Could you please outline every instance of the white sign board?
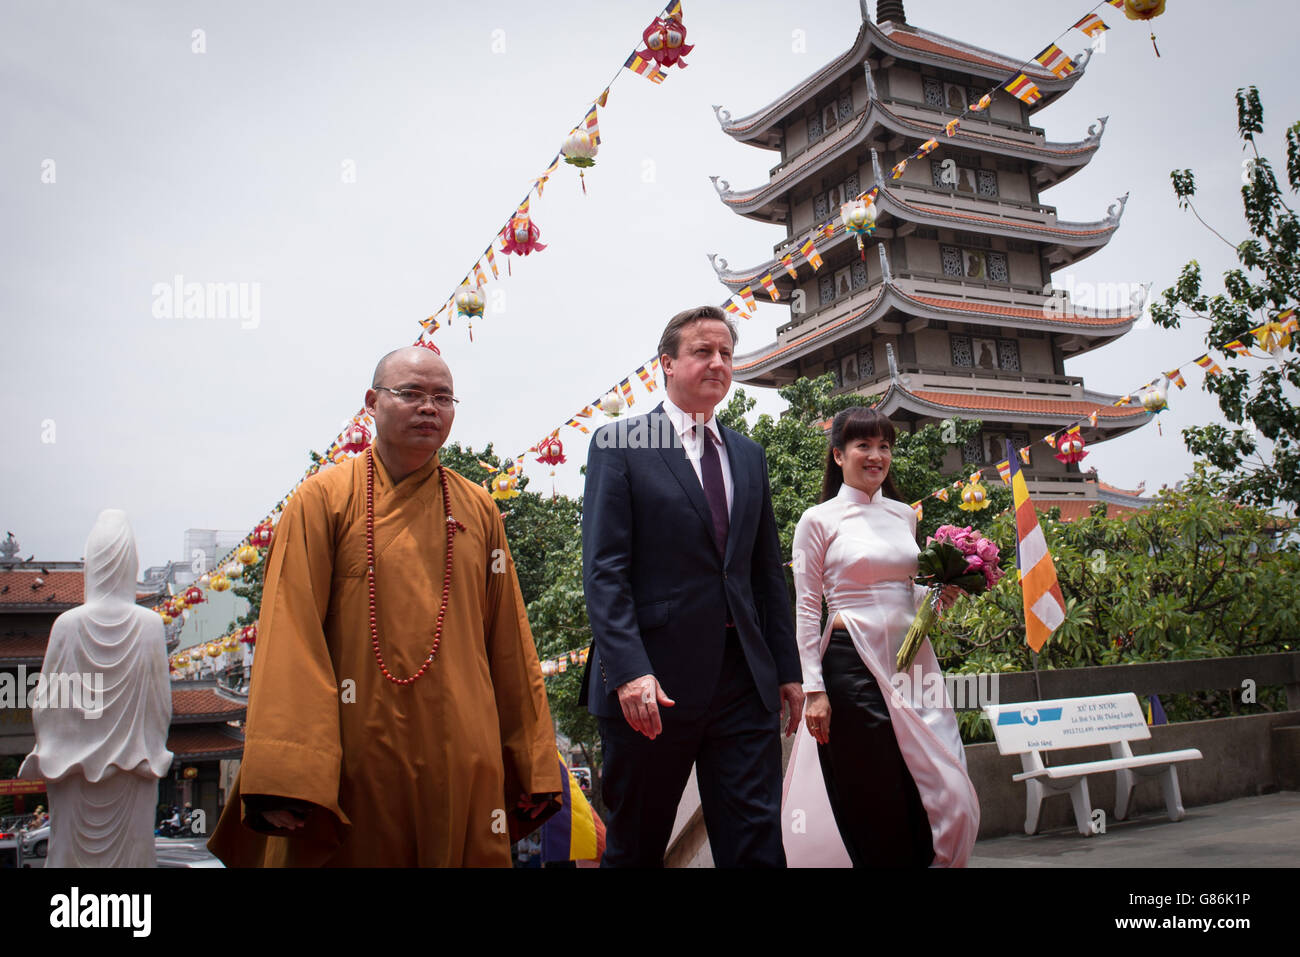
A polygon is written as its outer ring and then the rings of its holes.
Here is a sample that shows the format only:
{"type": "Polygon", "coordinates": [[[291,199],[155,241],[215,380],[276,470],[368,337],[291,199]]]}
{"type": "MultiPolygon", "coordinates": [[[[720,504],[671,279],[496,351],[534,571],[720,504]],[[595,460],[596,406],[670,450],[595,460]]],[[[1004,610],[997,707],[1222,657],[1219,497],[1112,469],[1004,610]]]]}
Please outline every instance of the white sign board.
{"type": "Polygon", "coordinates": [[[1017,754],[1032,750],[1045,750],[1082,747],[1129,740],[1147,739],[1151,736],[1142,710],[1135,693],[986,706],[984,710],[992,725],[1000,754],[1017,754]]]}

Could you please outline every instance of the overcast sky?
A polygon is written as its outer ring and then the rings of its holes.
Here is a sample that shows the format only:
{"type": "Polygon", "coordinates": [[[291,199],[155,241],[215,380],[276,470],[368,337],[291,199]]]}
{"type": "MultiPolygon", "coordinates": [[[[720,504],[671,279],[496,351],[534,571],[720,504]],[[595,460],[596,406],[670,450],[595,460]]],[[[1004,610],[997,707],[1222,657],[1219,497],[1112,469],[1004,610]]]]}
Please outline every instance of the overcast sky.
{"type": "MultiPolygon", "coordinates": [[[[297,2],[3,4],[0,17],[0,305],[6,446],[0,469],[0,532],[14,530],[26,556],[77,560],[100,508],[126,508],[139,542],[142,567],[180,557],[185,528],[248,529],[269,510],[358,407],[378,356],[417,337],[418,321],[443,302],[628,54],[658,7],[640,2],[446,4],[297,2]],[[158,316],[154,287],[182,281],[245,284],[259,296],[256,320],[158,316]]],[[[470,344],[462,322],[437,334],[462,398],[451,438],[509,454],[524,449],[650,356],[666,318],[681,308],[726,297],[705,256],[716,251],[737,268],[762,262],[785,232],[726,211],[707,177],[717,173],[739,190],[763,183],[778,154],[738,144],[719,130],[711,103],[743,115],[760,108],[851,45],[861,19],[857,0],[685,0],[691,64],[658,87],[623,70],[601,115],[602,146],[583,197],[575,172],[563,166],[532,210],[549,249],[515,264],[470,344]]],[[[1213,291],[1233,254],[1177,206],[1167,174],[1177,167],[1196,171],[1201,214],[1236,242],[1246,236],[1239,195],[1243,155],[1235,135],[1234,89],[1258,84],[1266,111],[1265,146],[1280,170],[1285,125],[1300,118],[1290,3],[1173,0],[1155,26],[1162,58],[1156,59],[1146,28],[1105,7],[1107,44],[1069,95],[1034,117],[1052,140],[1079,140],[1099,115],[1111,117],[1099,152],[1088,168],[1044,195],[1065,220],[1099,220],[1120,193],[1132,192],[1120,231],[1106,248],[1054,278],[1057,283],[1171,283],[1187,259],[1199,258],[1213,291]]],[[[974,5],[964,0],[907,0],[912,23],[1012,55],[1030,57],[1089,9],[1088,1],[974,5]]],[[[1219,417],[1195,370],[1163,416],[1163,438],[1153,426],[1095,448],[1089,460],[1115,485],[1174,483],[1191,467],[1178,430],[1219,417]]],[[[1122,394],[1203,350],[1203,325],[1176,332],[1139,328],[1119,343],[1066,364],[1093,389],[1122,394]]],[[[765,346],[790,313],[770,303],[742,328],[741,354],[765,346]]],[[[579,495],[585,440],[569,428],[557,488],[579,495]]],[[[776,393],[759,390],[760,410],[779,411],[776,393]]],[[[1073,55],[1088,41],[1073,31],[1060,44],[1073,55]]],[[[534,490],[551,481],[534,466],[534,490]]]]}

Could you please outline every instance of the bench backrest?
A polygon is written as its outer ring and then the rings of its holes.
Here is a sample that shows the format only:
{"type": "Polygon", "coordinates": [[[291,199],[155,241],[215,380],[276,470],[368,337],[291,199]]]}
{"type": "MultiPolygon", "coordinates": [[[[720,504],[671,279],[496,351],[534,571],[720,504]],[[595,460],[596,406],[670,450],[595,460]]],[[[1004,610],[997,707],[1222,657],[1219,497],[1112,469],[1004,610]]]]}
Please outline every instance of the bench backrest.
{"type": "Polygon", "coordinates": [[[987,706],[984,710],[992,725],[999,752],[1005,755],[1107,744],[1150,738],[1150,733],[1142,709],[1134,693],[1115,694],[987,706]]]}

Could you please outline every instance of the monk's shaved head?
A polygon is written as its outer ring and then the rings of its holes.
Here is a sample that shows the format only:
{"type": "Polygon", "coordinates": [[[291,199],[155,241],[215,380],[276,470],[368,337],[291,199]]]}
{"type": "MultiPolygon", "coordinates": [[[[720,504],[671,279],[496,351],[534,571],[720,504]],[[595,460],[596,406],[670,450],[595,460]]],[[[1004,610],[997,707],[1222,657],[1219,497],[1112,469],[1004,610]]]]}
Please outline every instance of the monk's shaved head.
{"type": "Polygon", "coordinates": [[[392,351],[383,356],[376,365],[372,380],[372,389],[381,385],[394,385],[385,379],[395,366],[410,368],[406,360],[414,363],[416,368],[449,372],[449,368],[441,357],[431,349],[421,346],[407,346],[392,351]]]}

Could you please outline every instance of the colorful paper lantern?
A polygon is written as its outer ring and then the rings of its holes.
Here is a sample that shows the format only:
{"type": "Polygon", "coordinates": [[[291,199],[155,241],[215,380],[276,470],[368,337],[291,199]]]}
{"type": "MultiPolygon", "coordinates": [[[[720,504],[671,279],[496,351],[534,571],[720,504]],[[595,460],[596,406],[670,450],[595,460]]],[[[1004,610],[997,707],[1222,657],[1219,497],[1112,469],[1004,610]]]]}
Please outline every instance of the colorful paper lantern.
{"type": "Polygon", "coordinates": [[[454,296],[458,314],[469,319],[482,317],[484,313],[485,302],[483,296],[474,288],[464,287],[454,296]]]}
{"type": "Polygon", "coordinates": [[[1141,402],[1146,411],[1153,413],[1158,413],[1167,408],[1167,399],[1165,390],[1156,385],[1144,391],[1140,396],[1141,402]]]}
{"type": "Polygon", "coordinates": [[[255,645],[257,637],[257,624],[253,623],[241,629],[239,637],[240,642],[249,645],[255,645]]]}
{"type": "Polygon", "coordinates": [[[1283,351],[1291,344],[1291,333],[1285,324],[1271,321],[1254,331],[1257,342],[1260,348],[1270,353],[1276,358],[1280,358],[1283,351]]]}
{"type": "Polygon", "coordinates": [[[490,483],[491,495],[494,499],[504,500],[516,497],[520,494],[517,488],[517,480],[514,475],[503,471],[494,476],[490,483]]]}
{"type": "Polygon", "coordinates": [[[567,164],[578,167],[583,191],[586,194],[584,170],[595,165],[595,157],[598,152],[598,145],[589,132],[579,128],[575,128],[566,139],[561,149],[561,154],[567,164]]]}
{"type": "Polygon", "coordinates": [[[563,464],[566,460],[563,451],[563,445],[558,436],[552,435],[538,444],[537,449],[537,457],[539,462],[549,465],[563,464]]]}
{"type": "Polygon", "coordinates": [[[354,454],[364,451],[371,443],[371,434],[364,424],[357,422],[349,426],[342,435],[341,451],[354,454]]]}
{"type": "Polygon", "coordinates": [[[616,391],[611,390],[600,400],[599,405],[600,409],[608,416],[612,418],[618,417],[624,408],[624,403],[616,391]]]}
{"type": "Polygon", "coordinates": [[[687,30],[679,16],[657,16],[643,32],[644,50],[637,51],[637,55],[646,60],[653,60],[665,68],[677,65],[684,69],[688,64],[682,58],[693,50],[693,45],[686,43],[687,30]]]}
{"type": "Polygon", "coordinates": [[[260,548],[264,548],[269,546],[273,536],[273,524],[268,520],[257,525],[250,536],[250,541],[253,546],[260,548]]]}
{"type": "Polygon", "coordinates": [[[854,235],[862,258],[865,263],[865,254],[863,237],[871,235],[875,229],[878,212],[874,203],[860,199],[841,205],[841,220],[846,230],[854,235]]]}
{"type": "Polygon", "coordinates": [[[237,561],[243,565],[250,566],[257,563],[260,559],[260,554],[255,546],[250,545],[241,546],[236,554],[237,561]]]}
{"type": "Polygon", "coordinates": [[[528,255],[532,252],[544,250],[547,246],[539,242],[540,228],[526,215],[514,215],[500,234],[502,241],[502,251],[507,254],[528,255]]]}
{"type": "Polygon", "coordinates": [[[1159,16],[1165,12],[1166,0],[1124,0],[1124,11],[1127,18],[1131,20],[1149,20],[1159,16]]]}
{"type": "Polygon", "coordinates": [[[1076,432],[1069,432],[1060,438],[1058,445],[1058,450],[1055,456],[1059,461],[1066,464],[1077,463],[1087,456],[1086,443],[1082,436],[1076,432]]]}
{"type": "Polygon", "coordinates": [[[223,574],[215,574],[210,581],[210,589],[217,592],[223,592],[231,588],[231,582],[229,578],[223,574]]]}
{"type": "Polygon", "coordinates": [[[991,504],[988,500],[987,491],[980,481],[978,474],[971,476],[971,481],[963,489],[961,495],[962,500],[958,507],[966,511],[976,511],[985,509],[991,504]]]}
{"type": "Polygon", "coordinates": [[[192,586],[184,592],[184,598],[188,605],[194,605],[201,603],[205,600],[202,590],[196,586],[192,586]]]}

